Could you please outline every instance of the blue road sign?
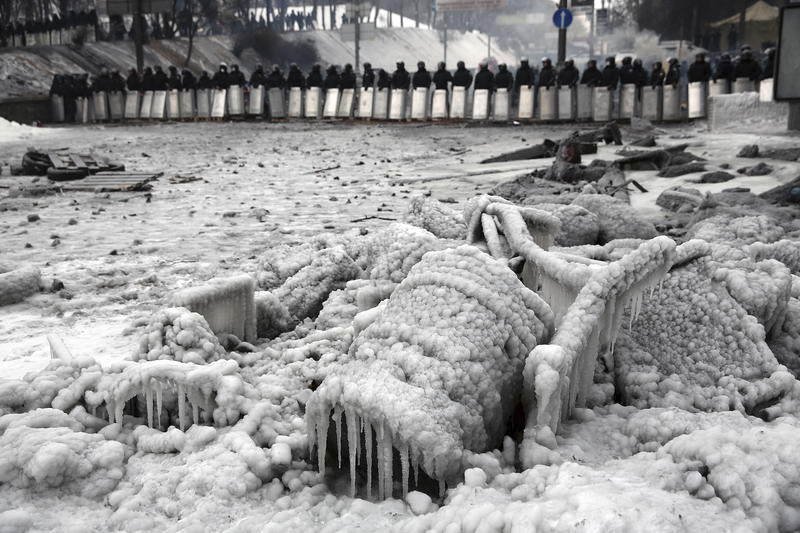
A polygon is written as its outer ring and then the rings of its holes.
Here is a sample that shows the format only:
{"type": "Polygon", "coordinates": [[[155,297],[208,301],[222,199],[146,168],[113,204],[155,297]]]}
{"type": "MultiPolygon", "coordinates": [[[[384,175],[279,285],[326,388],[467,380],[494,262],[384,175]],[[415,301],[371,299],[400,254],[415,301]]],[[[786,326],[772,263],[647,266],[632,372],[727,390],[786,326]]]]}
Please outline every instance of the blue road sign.
{"type": "Polygon", "coordinates": [[[572,12],[568,9],[564,8],[560,8],[554,13],[553,18],[553,22],[556,27],[560,29],[565,29],[569,27],[573,21],[573,16],[572,12]]]}

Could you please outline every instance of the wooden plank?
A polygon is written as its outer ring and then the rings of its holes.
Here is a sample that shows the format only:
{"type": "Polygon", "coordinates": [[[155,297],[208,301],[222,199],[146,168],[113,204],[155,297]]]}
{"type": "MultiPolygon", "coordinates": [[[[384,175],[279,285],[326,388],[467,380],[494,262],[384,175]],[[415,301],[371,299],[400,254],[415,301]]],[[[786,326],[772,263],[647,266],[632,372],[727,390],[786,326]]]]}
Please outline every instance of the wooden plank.
{"type": "Polygon", "coordinates": [[[59,169],[67,168],[68,164],[64,162],[58,154],[51,152],[47,154],[54,168],[59,169]]]}
{"type": "Polygon", "coordinates": [[[78,154],[69,154],[70,159],[72,160],[76,167],[81,168],[87,168],[87,166],[78,154]]]}

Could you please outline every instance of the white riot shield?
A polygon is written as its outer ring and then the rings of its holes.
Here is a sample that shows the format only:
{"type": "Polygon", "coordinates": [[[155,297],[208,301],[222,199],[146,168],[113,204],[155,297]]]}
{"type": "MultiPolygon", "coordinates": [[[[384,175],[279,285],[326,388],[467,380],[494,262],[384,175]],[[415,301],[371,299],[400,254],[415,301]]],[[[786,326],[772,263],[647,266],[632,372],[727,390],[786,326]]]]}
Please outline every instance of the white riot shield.
{"type": "Polygon", "coordinates": [[[373,96],[374,101],[372,117],[379,120],[384,120],[388,119],[389,113],[389,106],[390,94],[389,89],[378,89],[373,96]]]}
{"type": "Polygon", "coordinates": [[[268,90],[267,94],[269,106],[270,116],[273,119],[281,119],[286,118],[286,112],[284,98],[284,93],[283,89],[275,87],[268,90]]]}
{"type": "Polygon", "coordinates": [[[432,101],[431,118],[434,120],[448,119],[447,98],[447,91],[442,89],[443,90],[434,90],[432,101]]]}
{"type": "Polygon", "coordinates": [[[558,120],[570,121],[575,119],[575,89],[570,87],[562,87],[558,89],[558,120]]]}
{"type": "Polygon", "coordinates": [[[103,91],[104,92],[97,92],[93,94],[92,99],[93,104],[94,108],[94,115],[96,121],[104,121],[108,120],[108,108],[107,93],[103,91]]]}
{"type": "Polygon", "coordinates": [[[127,120],[135,120],[139,118],[139,113],[141,96],[138,91],[128,91],[125,96],[125,103],[124,118],[127,120]]]}
{"type": "Polygon", "coordinates": [[[299,87],[293,87],[289,89],[288,116],[291,118],[301,118],[303,115],[303,90],[299,87]]]}
{"type": "Polygon", "coordinates": [[[535,115],[535,95],[533,87],[523,86],[520,88],[518,112],[517,115],[520,120],[532,120],[535,115]]]}
{"type": "Polygon", "coordinates": [[[80,97],[76,99],[76,122],[79,123],[85,124],[89,122],[89,103],[86,97],[80,97]]]}
{"type": "Polygon", "coordinates": [[[122,92],[115,91],[108,94],[108,106],[110,119],[114,121],[122,120],[124,116],[124,96],[122,92]]]}
{"type": "Polygon", "coordinates": [[[375,90],[372,88],[364,88],[362,87],[359,92],[358,109],[358,117],[364,119],[368,119],[372,118],[373,103],[375,90]]]}
{"type": "Polygon", "coordinates": [[[179,94],[179,102],[180,118],[185,120],[194,118],[195,102],[195,91],[190,89],[182,90],[179,94]]]}
{"type": "Polygon", "coordinates": [[[140,111],[139,115],[141,119],[151,119],[151,114],[150,116],[151,111],[154,93],[153,91],[147,91],[142,94],[140,111]]]}
{"type": "Polygon", "coordinates": [[[338,110],[339,100],[339,89],[331,88],[326,91],[324,107],[323,108],[323,118],[335,118],[336,114],[338,110]]]}
{"type": "Polygon", "coordinates": [[[323,104],[322,99],[322,89],[318,87],[311,87],[306,90],[305,105],[305,118],[320,118],[323,104]]]}
{"type": "Polygon", "coordinates": [[[228,113],[232,116],[240,116],[244,114],[244,96],[242,87],[238,86],[231,86],[228,90],[227,95],[228,113]]]}
{"type": "Polygon", "coordinates": [[[166,109],[167,91],[154,91],[152,99],[152,103],[150,111],[150,118],[156,120],[163,120],[165,117],[166,109]]]}
{"type": "Polygon", "coordinates": [[[706,94],[707,90],[706,83],[702,82],[694,82],[688,84],[688,115],[690,119],[695,118],[702,118],[706,116],[706,103],[707,99],[706,94]]]}
{"type": "Polygon", "coordinates": [[[595,87],[593,91],[593,115],[592,117],[595,122],[606,122],[611,121],[613,109],[613,95],[608,87],[595,87]]]}
{"type": "Polygon", "coordinates": [[[773,94],[774,82],[772,78],[761,80],[759,89],[760,99],[761,102],[773,102],[774,98],[773,94]]]}
{"type": "Polygon", "coordinates": [[[51,95],[50,99],[51,109],[51,118],[52,122],[60,123],[64,121],[65,117],[64,108],[64,101],[62,96],[55,95],[51,95]]]}
{"type": "Polygon", "coordinates": [[[180,109],[179,92],[176,88],[167,92],[166,99],[167,118],[170,120],[176,120],[180,119],[180,109]]]}
{"type": "Polygon", "coordinates": [[[224,89],[213,90],[211,104],[211,118],[224,118],[226,115],[226,111],[227,91],[224,89]]]}
{"type": "MultiPolygon", "coordinates": [[[[262,116],[264,113],[264,104],[265,100],[264,95],[264,86],[250,88],[247,111],[247,114],[251,116],[262,116]]],[[[282,108],[282,101],[281,106],[282,108]]]]}
{"type": "Polygon", "coordinates": [[[52,34],[52,43],[55,45],[61,45],[62,43],[62,35],[61,31],[54,31],[52,34]]]}
{"type": "Polygon", "coordinates": [[[756,92],[755,83],[747,78],[737,78],[733,84],[733,93],[756,92]]]}
{"type": "Polygon", "coordinates": [[[662,86],[646,86],[642,88],[642,118],[652,121],[658,121],[662,120],[663,101],[662,96],[662,86]]]}
{"type": "Polygon", "coordinates": [[[406,116],[406,105],[407,91],[403,89],[393,89],[391,95],[389,114],[389,120],[405,120],[406,116]]]}
{"type": "Polygon", "coordinates": [[[493,114],[492,116],[494,121],[503,122],[510,120],[510,102],[508,89],[504,88],[499,88],[495,94],[493,110],[493,114]]]}
{"type": "Polygon", "coordinates": [[[212,102],[214,91],[210,89],[199,89],[196,93],[196,98],[197,118],[211,118],[212,102]]]}
{"type": "Polygon", "coordinates": [[[538,87],[539,107],[539,120],[550,121],[558,119],[558,90],[553,87],[538,87]]]}
{"type": "Polygon", "coordinates": [[[715,96],[719,95],[730,94],[730,85],[728,80],[718,80],[716,81],[712,80],[709,84],[709,96],[715,96]]]}
{"type": "Polygon", "coordinates": [[[473,95],[472,120],[485,120],[489,118],[490,98],[490,94],[488,90],[484,89],[475,89],[473,95]]]}
{"type": "Polygon", "coordinates": [[[411,110],[411,119],[423,121],[428,119],[428,99],[429,89],[420,87],[413,89],[412,93],[411,110]]]}
{"type": "Polygon", "coordinates": [[[576,118],[580,121],[587,121],[592,119],[594,106],[593,101],[593,95],[594,95],[592,87],[584,84],[577,87],[577,95],[576,118]]]}
{"type": "Polygon", "coordinates": [[[337,118],[352,118],[353,107],[354,103],[355,89],[342,89],[337,110],[337,118]]]}
{"type": "Polygon", "coordinates": [[[676,121],[681,119],[680,94],[680,87],[676,87],[672,85],[665,85],[663,88],[663,112],[662,116],[664,121],[676,121]]]}
{"type": "Polygon", "coordinates": [[[620,94],[619,117],[621,119],[630,119],[638,115],[637,111],[637,88],[635,84],[625,84],[621,86],[620,94]]]}
{"type": "Polygon", "coordinates": [[[450,117],[453,119],[462,119],[466,118],[467,98],[466,88],[462,86],[453,86],[452,93],[450,117]]]}

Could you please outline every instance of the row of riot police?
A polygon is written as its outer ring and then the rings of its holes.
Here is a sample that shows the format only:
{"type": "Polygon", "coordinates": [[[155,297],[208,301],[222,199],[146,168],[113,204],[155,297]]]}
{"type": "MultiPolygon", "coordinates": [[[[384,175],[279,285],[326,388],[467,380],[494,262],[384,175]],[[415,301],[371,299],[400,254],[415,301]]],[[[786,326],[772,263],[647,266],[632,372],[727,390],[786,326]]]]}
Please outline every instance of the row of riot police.
{"type": "Polygon", "coordinates": [[[10,22],[6,25],[0,25],[0,48],[42,45],[68,44],[73,42],[76,34],[81,33],[84,41],[94,41],[98,20],[95,10],[78,12],[70,11],[62,17],[57,14],[40,18],[32,18],[10,22]]]}

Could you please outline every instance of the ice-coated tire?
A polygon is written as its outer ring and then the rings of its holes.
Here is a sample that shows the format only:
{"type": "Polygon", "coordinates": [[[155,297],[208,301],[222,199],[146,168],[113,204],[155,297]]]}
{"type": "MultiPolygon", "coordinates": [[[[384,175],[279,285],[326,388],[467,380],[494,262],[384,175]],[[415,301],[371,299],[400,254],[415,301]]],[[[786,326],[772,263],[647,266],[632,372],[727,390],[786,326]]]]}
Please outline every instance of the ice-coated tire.
{"type": "Polygon", "coordinates": [[[47,176],[50,181],[66,181],[82,179],[88,176],[88,169],[59,169],[51,168],[47,170],[47,176]]]}
{"type": "Polygon", "coordinates": [[[41,275],[39,269],[35,267],[28,266],[0,274],[0,306],[17,303],[22,301],[27,297],[38,292],[39,288],[41,275]]]}

